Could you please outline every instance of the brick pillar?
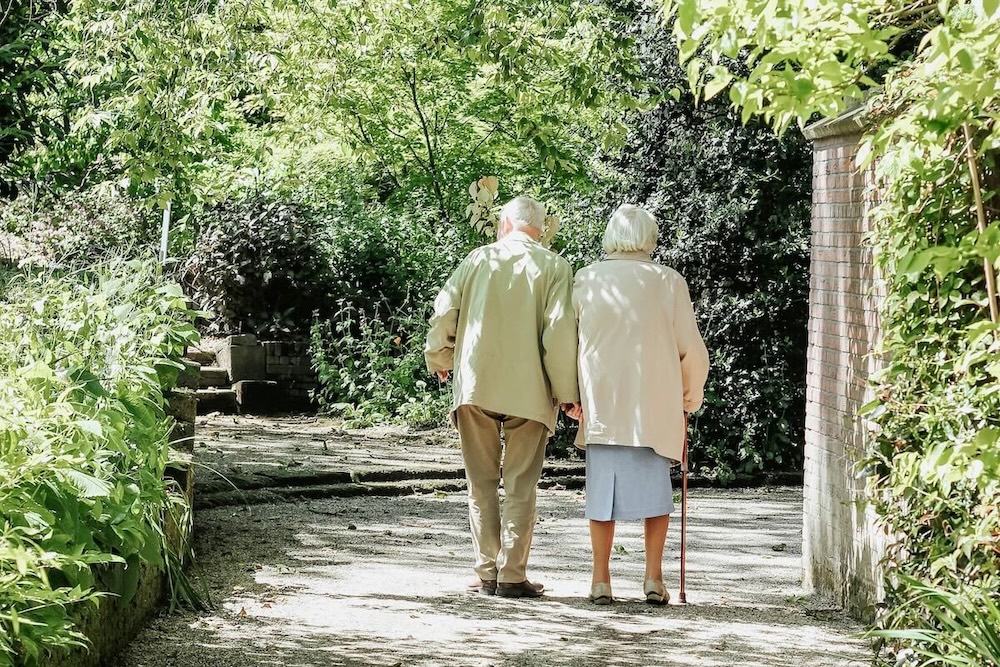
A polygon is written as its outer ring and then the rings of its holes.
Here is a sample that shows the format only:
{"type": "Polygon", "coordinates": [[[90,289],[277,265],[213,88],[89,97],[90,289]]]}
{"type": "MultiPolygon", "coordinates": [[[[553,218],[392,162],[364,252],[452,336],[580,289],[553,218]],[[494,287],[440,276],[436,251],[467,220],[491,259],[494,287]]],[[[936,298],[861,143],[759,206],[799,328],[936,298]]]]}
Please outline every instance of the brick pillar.
{"type": "Polygon", "coordinates": [[[805,446],[803,560],[805,589],[833,598],[856,616],[869,617],[882,591],[877,564],[883,549],[871,512],[863,507],[864,480],[857,480],[856,463],[863,454],[867,435],[866,427],[856,416],[857,409],[872,398],[866,381],[878,365],[872,354],[878,335],[878,303],[871,252],[862,239],[868,229],[865,175],[856,172],[854,160],[861,134],[855,122],[826,121],[807,129],[806,136],[814,141],[811,271],[805,446]]]}

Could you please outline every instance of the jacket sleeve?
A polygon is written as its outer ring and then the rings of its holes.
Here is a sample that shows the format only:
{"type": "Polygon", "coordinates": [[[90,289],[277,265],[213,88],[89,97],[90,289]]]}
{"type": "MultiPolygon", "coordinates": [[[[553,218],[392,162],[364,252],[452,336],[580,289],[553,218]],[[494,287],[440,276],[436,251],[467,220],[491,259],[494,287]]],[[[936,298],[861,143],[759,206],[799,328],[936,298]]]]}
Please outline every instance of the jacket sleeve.
{"type": "Polygon", "coordinates": [[[544,369],[551,385],[553,397],[560,403],[571,403],[579,401],[579,393],[577,363],[578,340],[575,311],[572,302],[572,291],[573,281],[571,267],[563,260],[559,260],[557,274],[549,286],[544,309],[541,340],[544,369]]]}
{"type": "Polygon", "coordinates": [[[707,379],[709,367],[709,355],[698,328],[687,285],[683,278],[678,277],[678,284],[674,306],[674,325],[681,366],[683,390],[683,408],[686,413],[696,412],[702,405],[704,398],[704,386],[707,379]]]}
{"type": "Polygon", "coordinates": [[[431,373],[453,369],[459,314],[462,304],[463,285],[467,271],[467,259],[459,265],[438,294],[434,302],[433,311],[429,321],[430,325],[427,335],[424,352],[427,369],[431,373]]]}

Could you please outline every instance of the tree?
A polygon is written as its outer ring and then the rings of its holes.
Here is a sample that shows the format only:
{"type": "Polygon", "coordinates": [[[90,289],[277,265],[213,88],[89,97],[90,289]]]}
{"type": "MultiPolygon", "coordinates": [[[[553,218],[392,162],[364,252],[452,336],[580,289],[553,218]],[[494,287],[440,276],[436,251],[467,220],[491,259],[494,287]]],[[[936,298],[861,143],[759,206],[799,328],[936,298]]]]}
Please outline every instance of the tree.
{"type": "Polygon", "coordinates": [[[253,70],[269,63],[271,56],[257,53],[251,44],[261,25],[260,3],[217,3],[86,0],[72,3],[50,24],[52,47],[62,54],[61,75],[44,94],[30,100],[38,117],[60,119],[63,130],[21,157],[19,176],[57,188],[86,187],[109,179],[130,192],[161,204],[172,200],[187,203],[199,200],[197,173],[227,144],[229,134],[262,103],[253,70]]]}
{"type": "Polygon", "coordinates": [[[341,148],[367,172],[383,199],[426,193],[444,222],[464,208],[465,185],[487,173],[502,173],[522,182],[550,172],[569,178],[579,174],[594,142],[610,144],[620,138],[623,127],[607,121],[606,109],[637,104],[641,81],[635,71],[631,40],[621,30],[622,17],[599,4],[552,0],[529,4],[521,2],[470,3],[453,0],[430,0],[417,6],[403,0],[372,3],[312,2],[286,4],[272,15],[271,51],[285,54],[268,88],[287,91],[275,111],[284,121],[273,129],[281,142],[324,139],[341,148]]]}
{"type": "Polygon", "coordinates": [[[16,185],[7,164],[23,151],[30,148],[38,138],[56,134],[63,129],[58,118],[47,118],[33,103],[35,96],[51,88],[59,68],[59,58],[51,50],[52,27],[66,7],[64,2],[25,2],[13,0],[0,7],[0,43],[3,47],[0,51],[0,198],[8,198],[17,194],[16,185]]]}

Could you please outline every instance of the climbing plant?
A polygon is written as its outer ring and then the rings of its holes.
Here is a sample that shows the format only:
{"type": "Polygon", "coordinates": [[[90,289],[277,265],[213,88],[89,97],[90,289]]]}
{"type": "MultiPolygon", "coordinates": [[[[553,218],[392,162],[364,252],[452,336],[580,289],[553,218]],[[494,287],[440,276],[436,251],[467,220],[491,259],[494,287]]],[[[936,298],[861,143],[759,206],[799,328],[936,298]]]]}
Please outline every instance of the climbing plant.
{"type": "Polygon", "coordinates": [[[866,102],[869,127],[861,146],[858,167],[872,170],[878,191],[873,241],[887,293],[882,309],[881,371],[872,380],[877,399],[861,411],[876,429],[867,461],[871,501],[892,543],[885,563],[888,610],[879,622],[928,660],[952,664],[996,665],[996,655],[968,637],[966,619],[986,619],[987,607],[959,603],[943,607],[938,602],[949,595],[963,601],[997,595],[1000,570],[1000,453],[1000,351],[995,274],[1000,253],[1000,192],[996,160],[1000,139],[1000,4],[994,0],[967,2],[890,2],[866,0],[857,3],[738,0],[672,0],[665,3],[692,86],[703,100],[726,92],[747,118],[759,113],[781,131],[793,123],[803,124],[816,115],[834,115],[850,104],[866,102]]]}

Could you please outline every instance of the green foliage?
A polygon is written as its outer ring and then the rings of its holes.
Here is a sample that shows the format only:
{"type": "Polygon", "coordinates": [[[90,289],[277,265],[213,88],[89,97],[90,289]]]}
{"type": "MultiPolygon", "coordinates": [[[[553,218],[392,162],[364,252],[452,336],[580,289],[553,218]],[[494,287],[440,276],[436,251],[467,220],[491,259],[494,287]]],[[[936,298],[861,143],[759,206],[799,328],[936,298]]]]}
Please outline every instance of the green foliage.
{"type": "MultiPolygon", "coordinates": [[[[977,230],[971,208],[965,144],[955,140],[951,149],[904,142],[885,147],[877,170],[886,196],[876,213],[879,267],[887,282],[881,351],[888,363],[875,377],[877,402],[868,406],[868,418],[879,427],[868,463],[873,483],[872,503],[890,533],[899,537],[890,546],[887,568],[889,600],[894,604],[882,622],[888,627],[913,627],[921,621],[948,631],[921,607],[906,603],[920,592],[908,583],[914,578],[945,589],[995,588],[1000,580],[1000,515],[995,511],[1000,501],[1000,394],[997,389],[1000,376],[998,324],[989,321],[983,257],[991,268],[996,265],[1000,229],[995,221],[982,234],[977,230]],[[917,168],[911,160],[916,153],[927,157],[917,168]]],[[[996,183],[997,166],[991,156],[981,161],[986,175],[996,183]]]]}
{"type": "Polygon", "coordinates": [[[181,268],[182,279],[188,291],[201,308],[213,314],[212,328],[226,332],[246,332],[264,336],[281,336],[306,331],[314,311],[333,312],[328,306],[334,278],[327,254],[324,249],[325,221],[314,211],[292,204],[256,200],[230,202],[207,209],[199,219],[203,230],[196,246],[181,268]]]}
{"type": "Polygon", "coordinates": [[[418,191],[429,194],[437,210],[438,224],[453,220],[464,198],[464,186],[484,174],[502,171],[533,180],[545,172],[578,173],[594,136],[612,143],[622,128],[605,118],[605,109],[635,103],[630,42],[618,27],[621,19],[601,4],[546,0],[534,3],[500,2],[488,6],[448,0],[433,0],[416,5],[404,0],[390,0],[378,3],[294,2],[272,15],[273,50],[289,53],[272,86],[284,88],[295,85],[278,110],[297,142],[305,125],[320,128],[371,174],[383,200],[400,201],[418,191]]]}
{"type": "Polygon", "coordinates": [[[100,261],[123,256],[149,256],[156,247],[159,231],[159,216],[147,210],[132,199],[110,187],[96,187],[86,190],[71,191],[57,197],[44,193],[34,197],[24,194],[6,205],[0,203],[0,227],[26,241],[35,259],[64,266],[87,266],[100,261]]]}
{"type": "MultiPolygon", "coordinates": [[[[18,16],[23,35],[35,35],[28,27],[45,28],[46,40],[15,42],[29,51],[45,51],[39,67],[59,70],[59,77],[11,75],[8,88],[18,96],[17,119],[58,119],[44,143],[32,146],[29,126],[8,169],[14,177],[60,188],[112,181],[148,202],[189,210],[226,194],[227,188],[269,171],[276,160],[290,165],[319,145],[345,163],[356,162],[383,199],[403,200],[419,190],[434,200],[439,221],[451,220],[462,192],[448,188],[503,164],[526,179],[550,172],[577,174],[593,142],[613,143],[623,130],[605,110],[636,105],[641,83],[632,70],[631,43],[620,28],[622,19],[602,4],[551,0],[536,3],[504,2],[487,7],[455,1],[355,3],[325,1],[216,3],[89,0],[52,8],[40,18],[18,16]]],[[[11,62],[23,66],[23,54],[15,48],[9,52],[11,62]]]]}
{"type": "MultiPolygon", "coordinates": [[[[868,99],[868,128],[858,162],[872,170],[878,191],[872,240],[886,292],[881,314],[883,370],[872,378],[877,399],[861,411],[875,427],[867,463],[871,502],[892,541],[885,564],[889,608],[880,623],[933,660],[930,651],[944,655],[949,664],[996,665],[996,654],[983,644],[969,641],[974,628],[997,627],[993,608],[978,603],[982,591],[995,591],[998,584],[1000,520],[1000,459],[996,453],[1000,433],[1000,340],[994,279],[1000,257],[1000,178],[996,156],[1000,140],[1000,2],[862,2],[843,12],[841,3],[782,2],[781,11],[756,0],[698,3],[686,0],[670,4],[683,54],[719,58],[747,53],[749,74],[734,81],[730,96],[749,115],[761,111],[779,130],[794,121],[804,123],[813,112],[834,113],[858,94],[877,64],[884,87],[868,99]],[[928,591],[948,591],[932,600],[928,591]],[[937,607],[946,595],[952,606],[937,607]]],[[[700,64],[694,64],[693,86],[709,94],[700,64]]]]}
{"type": "Polygon", "coordinates": [[[320,385],[316,393],[316,401],[328,411],[343,414],[351,426],[366,426],[392,419],[400,419],[416,429],[442,425],[451,407],[451,389],[427,378],[423,353],[423,345],[427,326],[424,318],[406,317],[389,317],[386,321],[346,305],[337,314],[333,321],[317,322],[312,327],[311,350],[320,385]],[[429,381],[434,383],[434,388],[427,387],[429,381]]]}
{"type": "Polygon", "coordinates": [[[161,525],[165,513],[184,514],[186,501],[164,478],[170,421],[164,416],[162,390],[176,374],[184,345],[198,338],[179,287],[162,282],[148,265],[133,262],[112,264],[74,275],[17,274],[7,279],[0,308],[0,432],[0,514],[3,518],[0,556],[0,665],[44,665],[49,652],[87,641],[72,626],[72,611],[78,604],[98,601],[99,581],[126,598],[134,592],[135,577],[126,575],[146,563],[162,568],[175,563],[161,525]]]}
{"type": "Polygon", "coordinates": [[[995,588],[985,589],[965,587],[958,591],[939,589],[912,578],[905,578],[901,581],[913,592],[907,606],[917,608],[911,617],[932,617],[943,630],[928,628],[901,629],[869,632],[869,636],[909,642],[913,647],[911,663],[922,665],[940,665],[950,667],[995,667],[1000,664],[1000,607],[995,588]]]}
{"type": "Polygon", "coordinates": [[[260,28],[259,4],[89,0],[64,6],[52,38],[56,50],[62,54],[61,77],[51,93],[38,99],[37,104],[43,114],[60,118],[66,131],[24,156],[20,166],[23,174],[58,188],[111,180],[161,206],[170,200],[192,203],[205,198],[196,178],[208,157],[225,152],[231,134],[264,104],[254,72],[267,67],[273,56],[256,52],[252,46],[260,28]]]}
{"type": "Polygon", "coordinates": [[[672,18],[682,63],[686,63],[688,81],[702,99],[711,99],[728,88],[730,102],[740,108],[744,121],[758,114],[779,130],[817,115],[834,117],[850,101],[860,99],[865,89],[875,85],[880,65],[895,61],[893,51],[903,35],[912,30],[922,30],[938,19],[938,3],[926,1],[910,3],[882,0],[866,0],[850,3],[782,0],[776,4],[765,0],[664,0],[667,13],[672,18]]]}
{"type": "Polygon", "coordinates": [[[335,298],[369,313],[378,311],[384,315],[414,314],[431,301],[454,267],[480,239],[465,225],[454,225],[444,229],[434,229],[435,214],[432,203],[418,199],[406,208],[373,204],[344,212],[330,212],[326,217],[329,235],[328,256],[335,275],[335,298]]]}
{"type": "Polygon", "coordinates": [[[34,95],[48,90],[54,83],[54,74],[58,67],[58,59],[50,50],[53,23],[57,20],[60,3],[55,1],[19,2],[11,1],[4,4],[0,27],[0,86],[0,199],[17,195],[16,185],[6,167],[9,160],[34,144],[37,139],[59,131],[59,124],[46,117],[32,101],[34,95]]]}

